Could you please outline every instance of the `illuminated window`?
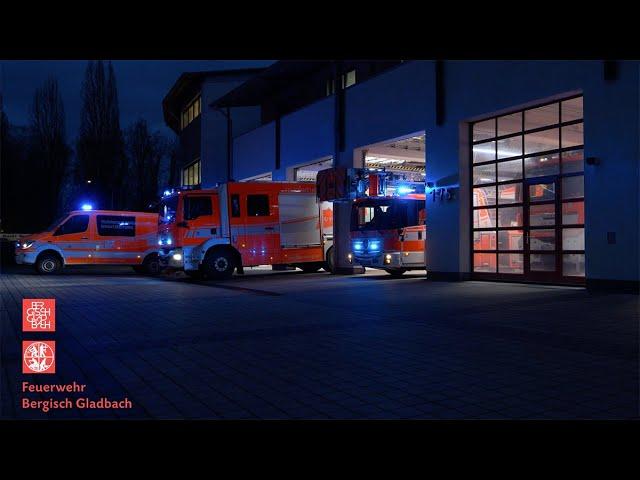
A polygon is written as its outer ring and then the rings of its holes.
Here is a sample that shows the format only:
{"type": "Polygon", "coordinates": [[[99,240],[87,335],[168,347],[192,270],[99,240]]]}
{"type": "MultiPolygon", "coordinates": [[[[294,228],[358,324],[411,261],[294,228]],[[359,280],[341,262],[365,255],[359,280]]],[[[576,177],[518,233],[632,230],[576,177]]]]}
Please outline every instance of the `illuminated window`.
{"type": "MultiPolygon", "coordinates": [[[[352,70],[341,75],[341,80],[342,88],[344,89],[356,84],[356,70],[352,70]]],[[[330,96],[335,94],[335,80],[332,78],[326,81],[326,96],[330,96]]]]}
{"type": "Polygon", "coordinates": [[[181,114],[181,129],[185,128],[192,122],[201,114],[201,97],[199,96],[190,102],[184,109],[181,114]]]}
{"type": "Polygon", "coordinates": [[[469,132],[472,145],[469,160],[472,177],[472,215],[470,220],[473,234],[472,262],[474,272],[489,273],[507,278],[509,274],[523,275],[529,279],[570,281],[572,277],[585,277],[584,184],[584,153],[583,96],[576,96],[559,101],[551,102],[473,123],[469,132]],[[497,233],[497,257],[494,242],[497,233]]]}
{"type": "Polygon", "coordinates": [[[342,80],[343,88],[347,88],[355,84],[356,82],[356,70],[352,70],[342,75],[342,80]]]}
{"type": "Polygon", "coordinates": [[[194,162],[183,169],[182,174],[182,186],[193,186],[201,184],[201,162],[199,159],[194,162]]]}

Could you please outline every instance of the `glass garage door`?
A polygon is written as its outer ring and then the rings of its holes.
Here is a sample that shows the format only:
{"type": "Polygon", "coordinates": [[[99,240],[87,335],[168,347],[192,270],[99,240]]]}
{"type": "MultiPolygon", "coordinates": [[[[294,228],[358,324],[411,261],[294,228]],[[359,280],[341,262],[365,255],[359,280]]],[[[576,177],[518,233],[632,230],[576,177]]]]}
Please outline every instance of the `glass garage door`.
{"type": "Polygon", "coordinates": [[[474,278],[478,278],[563,283],[583,283],[585,273],[583,143],[583,110],[582,97],[578,96],[477,122],[472,125],[472,139],[473,145],[471,163],[473,184],[472,189],[472,261],[474,278]]]}

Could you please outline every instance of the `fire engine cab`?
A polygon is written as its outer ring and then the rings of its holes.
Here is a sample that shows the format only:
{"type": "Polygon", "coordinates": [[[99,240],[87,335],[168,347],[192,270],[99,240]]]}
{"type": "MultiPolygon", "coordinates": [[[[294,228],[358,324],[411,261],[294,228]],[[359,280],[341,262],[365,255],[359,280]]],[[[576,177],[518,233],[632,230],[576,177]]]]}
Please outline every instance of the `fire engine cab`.
{"type": "Polygon", "coordinates": [[[305,272],[314,272],[322,268],[333,270],[333,215],[331,202],[317,202],[315,184],[288,182],[229,182],[212,189],[166,191],[159,205],[159,259],[161,267],[182,270],[190,276],[204,275],[215,279],[229,278],[235,271],[242,275],[244,267],[263,265],[278,265],[299,267],[305,272]]]}
{"type": "Polygon", "coordinates": [[[393,275],[401,275],[408,270],[425,269],[425,235],[426,231],[425,188],[424,182],[408,182],[383,169],[354,168],[342,170],[338,168],[333,171],[320,172],[318,179],[318,189],[322,198],[330,198],[334,201],[351,201],[350,241],[351,250],[347,255],[347,262],[384,270],[393,275]]]}

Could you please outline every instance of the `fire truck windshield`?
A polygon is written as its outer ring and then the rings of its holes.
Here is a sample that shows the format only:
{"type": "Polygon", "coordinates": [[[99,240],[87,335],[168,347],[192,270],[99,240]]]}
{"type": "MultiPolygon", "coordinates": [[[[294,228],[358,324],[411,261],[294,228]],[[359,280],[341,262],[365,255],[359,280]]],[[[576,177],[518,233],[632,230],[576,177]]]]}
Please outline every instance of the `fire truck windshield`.
{"type": "Polygon", "coordinates": [[[363,201],[359,201],[353,204],[352,208],[351,225],[351,231],[381,230],[402,228],[410,226],[414,226],[424,223],[422,219],[425,215],[420,215],[420,210],[424,211],[425,206],[423,200],[407,199],[368,199],[363,201]]]}
{"type": "Polygon", "coordinates": [[[178,200],[178,196],[176,195],[171,197],[163,198],[159,205],[159,223],[174,223],[177,209],[178,200]]]}

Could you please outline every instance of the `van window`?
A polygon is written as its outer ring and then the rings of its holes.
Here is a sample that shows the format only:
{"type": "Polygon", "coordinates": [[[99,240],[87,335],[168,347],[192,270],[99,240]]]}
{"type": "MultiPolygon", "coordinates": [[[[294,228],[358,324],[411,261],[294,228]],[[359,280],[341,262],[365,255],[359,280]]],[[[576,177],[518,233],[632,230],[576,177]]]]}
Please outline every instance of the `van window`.
{"type": "Polygon", "coordinates": [[[238,194],[232,194],[231,197],[231,213],[232,217],[239,217],[241,216],[240,207],[240,199],[238,194]]]}
{"type": "Polygon", "coordinates": [[[81,233],[86,231],[88,227],[89,221],[89,215],[76,215],[71,217],[63,224],[59,227],[54,234],[54,236],[67,235],[65,234],[81,233]]]}
{"type": "Polygon", "coordinates": [[[212,215],[212,206],[211,197],[205,196],[186,196],[184,199],[184,214],[185,220],[192,220],[201,216],[212,215]]]}
{"type": "Polygon", "coordinates": [[[97,215],[97,225],[98,235],[103,236],[114,236],[135,237],[135,216],[117,216],[97,215]]]}
{"type": "Polygon", "coordinates": [[[247,216],[269,216],[269,200],[268,195],[264,194],[258,195],[247,195],[247,216]]]}

